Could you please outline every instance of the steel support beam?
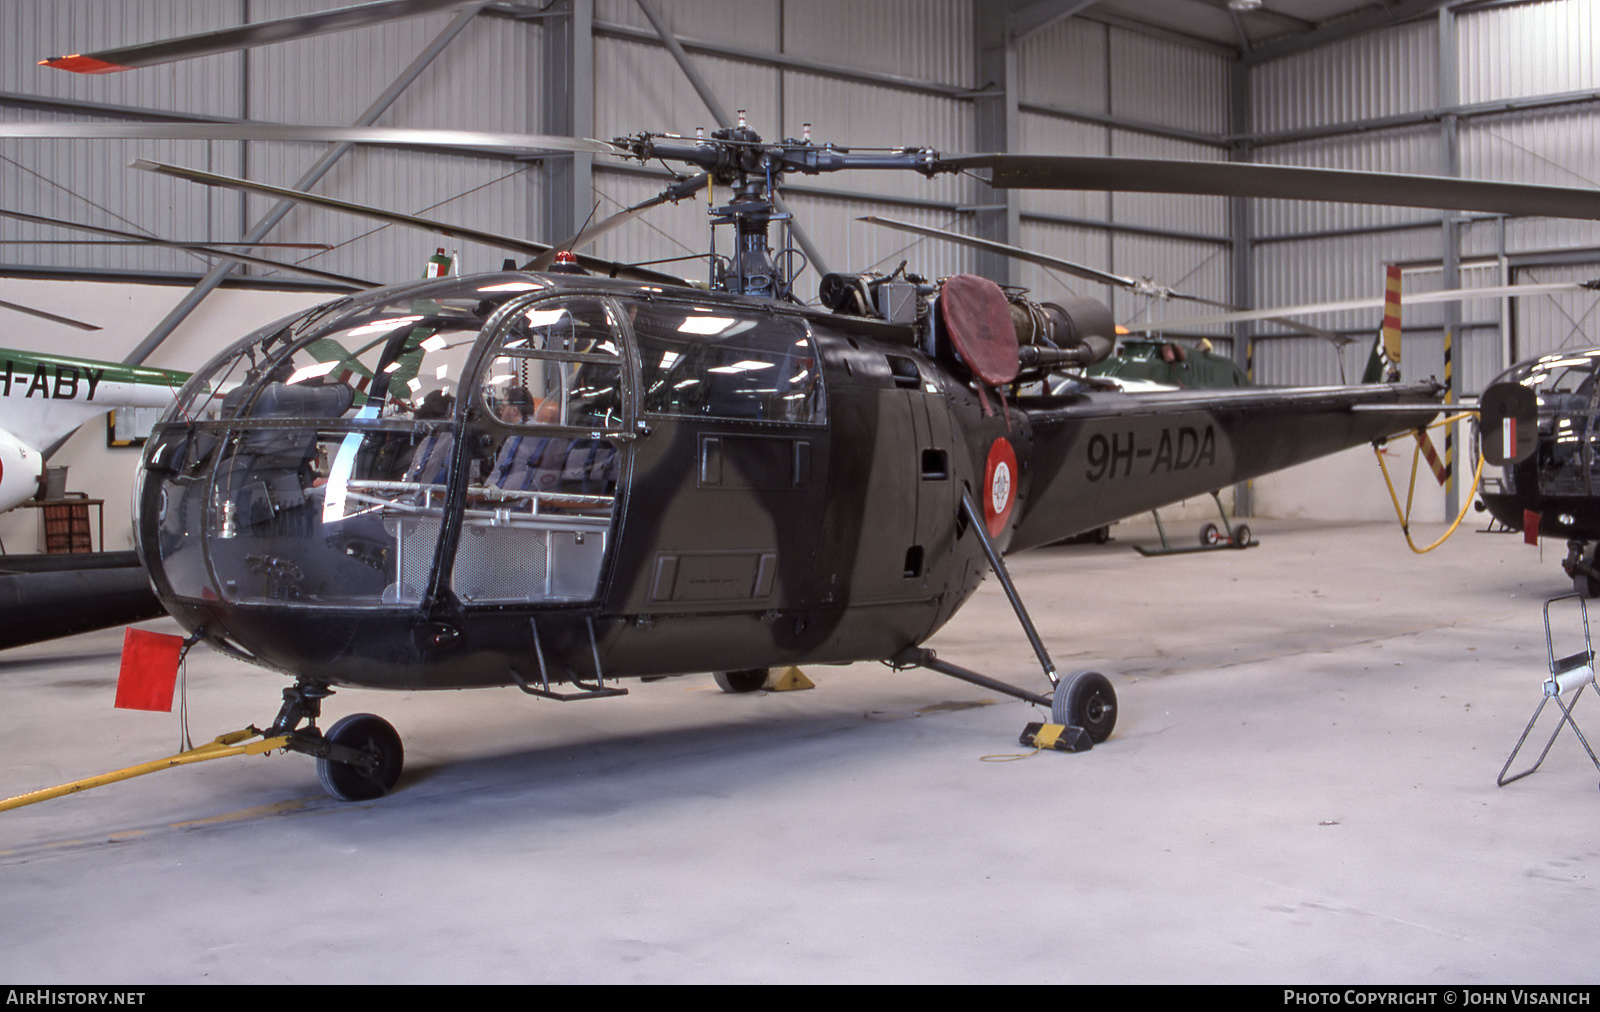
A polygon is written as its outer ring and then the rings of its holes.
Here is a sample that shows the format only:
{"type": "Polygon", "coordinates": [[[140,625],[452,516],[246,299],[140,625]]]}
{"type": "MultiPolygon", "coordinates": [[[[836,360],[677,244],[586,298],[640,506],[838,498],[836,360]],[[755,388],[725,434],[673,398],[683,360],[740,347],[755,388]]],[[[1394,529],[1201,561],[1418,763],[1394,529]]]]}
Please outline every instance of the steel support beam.
{"type": "MultiPolygon", "coordinates": [[[[1250,239],[1253,225],[1250,198],[1230,197],[1228,203],[1230,254],[1230,300],[1234,306],[1254,306],[1254,247],[1250,239]]],[[[1228,86],[1228,128],[1234,135],[1248,130],[1252,113],[1249,68],[1237,60],[1229,63],[1228,86]]],[[[1231,328],[1233,359],[1253,381],[1253,350],[1250,344],[1251,325],[1239,322],[1231,328]]],[[[1241,482],[1234,487],[1235,517],[1253,517],[1253,491],[1250,482],[1241,482]]],[[[1253,162],[1253,148],[1247,142],[1234,145],[1229,154],[1229,162],[1253,162]]]]}
{"type": "Polygon", "coordinates": [[[1030,3],[1025,0],[1011,0],[1010,32],[1013,40],[1020,41],[1026,37],[1078,14],[1095,5],[1099,0],[1036,0],[1030,3]]]}
{"type": "MultiPolygon", "coordinates": [[[[545,107],[539,132],[581,138],[594,134],[594,46],[592,4],[578,0],[561,0],[567,16],[547,20],[544,29],[544,63],[543,68],[545,107]]],[[[574,234],[588,216],[592,206],[594,156],[588,153],[577,153],[548,160],[543,223],[530,223],[529,234],[545,234],[549,243],[574,234]]]]}
{"type": "MultiPolygon", "coordinates": [[[[975,102],[975,141],[980,152],[1010,152],[1019,138],[1020,118],[1017,96],[1017,64],[1015,43],[1011,33],[1009,7],[995,3],[973,4],[976,76],[980,91],[975,102]]],[[[974,235],[1010,245],[1020,245],[1020,191],[1006,188],[987,197],[996,203],[975,213],[974,235]]],[[[1009,257],[986,251],[976,251],[974,258],[977,273],[1003,285],[1014,284],[1014,265],[1009,257]]]]}
{"type": "MultiPolygon", "coordinates": [[[[476,16],[478,8],[468,8],[456,16],[439,36],[435,38],[361,116],[354,125],[370,126],[384,113],[476,16]]],[[[236,265],[230,260],[213,267],[201,280],[124,360],[125,364],[139,364],[145,361],[208,295],[219,286],[236,265]]],[[[307,190],[318,182],[354,145],[342,142],[328,152],[294,184],[294,189],[307,190]]],[[[246,242],[260,241],[295,206],[293,201],[280,201],[245,237],[246,242]]]]}
{"type": "MultiPolygon", "coordinates": [[[[1457,59],[1457,25],[1454,11],[1447,5],[1441,5],[1437,13],[1439,23],[1438,92],[1441,103],[1447,107],[1456,105],[1459,100],[1459,79],[1457,59]]],[[[1459,402],[1461,393],[1461,370],[1455,367],[1462,335],[1460,302],[1448,302],[1443,305],[1445,340],[1445,366],[1448,402],[1459,402]]],[[[1457,288],[1460,284],[1460,224],[1455,214],[1447,212],[1443,217],[1441,258],[1442,267],[1441,288],[1457,288]]],[[[1459,510],[1462,474],[1466,469],[1462,445],[1452,445],[1453,427],[1446,427],[1446,463],[1452,468],[1446,485],[1445,518],[1453,518],[1459,510]]],[[[1455,116],[1447,115],[1440,121],[1440,138],[1444,176],[1460,176],[1459,123],[1455,116]]]]}
{"type": "Polygon", "coordinates": [[[1308,32],[1262,44],[1241,58],[1248,67],[1305,51],[1368,32],[1431,16],[1450,14],[1449,7],[1460,0],[1402,0],[1398,3],[1374,5],[1350,15],[1329,21],[1308,32]]]}

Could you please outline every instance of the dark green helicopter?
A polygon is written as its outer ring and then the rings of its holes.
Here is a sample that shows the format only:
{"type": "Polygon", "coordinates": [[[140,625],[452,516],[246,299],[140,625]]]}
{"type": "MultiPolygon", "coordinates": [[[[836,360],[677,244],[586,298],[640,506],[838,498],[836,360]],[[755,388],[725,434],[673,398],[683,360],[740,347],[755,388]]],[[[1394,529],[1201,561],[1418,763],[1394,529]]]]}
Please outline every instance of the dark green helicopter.
{"type": "MultiPolygon", "coordinates": [[[[392,726],[365,713],[318,730],[319,702],[337,686],[408,689],[509,686],[565,701],[625,694],[618,680],[713,670],[729,690],[755,689],[775,666],[872,660],[933,668],[1051,707],[1054,722],[1079,729],[1084,747],[1111,734],[1117,710],[1109,680],[1091,672],[1060,680],[1006,576],[1001,556],[1423,424],[1436,413],[1437,384],[1117,393],[1080,379],[1039,397],[1017,393],[1029,380],[1103,359],[1114,339],[1109,310],[1088,298],[1041,303],[972,275],[931,281],[909,273],[824,276],[819,308],[798,302],[793,255],[770,247],[783,175],[849,169],[989,172],[991,185],[1250,193],[1545,213],[1574,191],[1262,166],[994,155],[947,157],[923,148],[859,154],[796,139],[770,144],[742,125],[698,139],[646,134],[615,140],[612,153],[699,168],[657,200],[678,198],[712,181],[727,200],[709,211],[732,245],[711,255],[709,291],[636,267],[547,252],[524,269],[390,287],[342,300],[257,330],[195,373],[147,445],[136,498],[138,548],[163,603],[198,640],[295,678],[269,734],[318,759],[324,783],[340,798],[377,797],[397,782],[403,751],[392,726]],[[1036,694],[948,663],[923,646],[993,571],[1008,591],[1054,691],[1036,694]]],[[[160,171],[262,191],[258,185],[161,167],[160,171]]]]}

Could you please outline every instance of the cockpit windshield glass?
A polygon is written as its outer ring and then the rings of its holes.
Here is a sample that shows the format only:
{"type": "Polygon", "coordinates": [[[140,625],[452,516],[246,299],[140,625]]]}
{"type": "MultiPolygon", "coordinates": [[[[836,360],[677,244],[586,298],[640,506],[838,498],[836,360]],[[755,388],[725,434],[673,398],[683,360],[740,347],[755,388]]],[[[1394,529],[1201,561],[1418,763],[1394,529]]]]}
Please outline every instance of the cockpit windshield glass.
{"type": "Polygon", "coordinates": [[[275,602],[372,607],[419,602],[430,570],[456,455],[455,401],[465,364],[486,321],[505,300],[540,286],[510,274],[476,282],[441,282],[384,302],[348,302],[306,316],[245,343],[206,369],[151,442],[151,481],[160,474],[160,552],[167,579],[178,595],[246,603],[275,602]]]}
{"type": "Polygon", "coordinates": [[[1542,413],[1587,411],[1595,386],[1596,369],[1600,366],[1600,355],[1578,354],[1567,355],[1551,354],[1514,368],[1501,380],[1515,382],[1535,390],[1542,413]]]}
{"type": "Polygon", "coordinates": [[[597,430],[620,431],[626,423],[621,381],[622,361],[614,323],[604,303],[593,299],[568,299],[559,302],[541,301],[510,315],[503,324],[496,355],[488,362],[481,387],[481,406],[489,415],[511,425],[551,425],[597,430]]]}

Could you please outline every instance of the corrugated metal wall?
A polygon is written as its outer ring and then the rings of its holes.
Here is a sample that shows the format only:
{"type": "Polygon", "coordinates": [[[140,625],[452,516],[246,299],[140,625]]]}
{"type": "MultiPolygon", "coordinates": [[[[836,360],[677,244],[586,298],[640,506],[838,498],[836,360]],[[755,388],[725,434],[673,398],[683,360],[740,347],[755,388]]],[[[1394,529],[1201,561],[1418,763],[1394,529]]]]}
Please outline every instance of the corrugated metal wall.
{"type": "MultiPolygon", "coordinates": [[[[1140,35],[1118,27],[1073,19],[1056,24],[1023,39],[1017,47],[1018,94],[1024,109],[1020,117],[1018,150],[1041,153],[1088,153],[1136,157],[1220,160],[1226,156],[1220,138],[1226,127],[1228,67],[1224,58],[1198,48],[1140,35]],[[1072,118],[1074,112],[1219,138],[1211,144],[1072,118]]],[[[1228,296],[1232,254],[1227,244],[1227,203],[1224,199],[1073,191],[1034,191],[1021,194],[1024,244],[1046,253],[1131,277],[1145,277],[1187,293],[1222,301],[1228,296]],[[1085,222],[1108,222],[1150,232],[1096,231],[1085,222]]],[[[1118,322],[1135,322],[1177,313],[1192,315],[1192,304],[1164,305],[1130,293],[1084,282],[1027,265],[1019,269],[1018,279],[1047,299],[1064,290],[1108,301],[1118,322]]]]}
{"type": "MultiPolygon", "coordinates": [[[[1371,33],[1252,68],[1253,130],[1263,142],[1255,156],[1262,162],[1442,174],[1451,171],[1441,111],[1457,112],[1459,176],[1593,187],[1600,179],[1600,101],[1588,94],[1600,81],[1600,9],[1590,2],[1551,1],[1487,6],[1371,33]],[[1491,108],[1497,103],[1538,99],[1566,95],[1565,104],[1518,111],[1491,108]],[[1453,48],[1441,53],[1441,38],[1454,38],[1453,48]],[[1453,77],[1443,78],[1440,67],[1453,67],[1453,77]]],[[[1443,225],[1401,228],[1408,223],[1439,223],[1435,211],[1256,200],[1253,232],[1274,240],[1255,246],[1255,284],[1260,305],[1336,300],[1381,294],[1381,264],[1437,265],[1443,260],[1443,225]]],[[[1600,227],[1591,222],[1545,219],[1478,219],[1461,226],[1462,285],[1501,283],[1500,266],[1471,266],[1485,258],[1536,259],[1553,252],[1600,246],[1600,227]]],[[[1463,392],[1475,393],[1505,366],[1501,302],[1463,302],[1454,354],[1463,392]]],[[[1324,342],[1301,339],[1264,342],[1256,357],[1258,377],[1268,382],[1336,381],[1324,342]]],[[[1511,323],[1519,335],[1517,354],[1531,354],[1569,331],[1566,315],[1581,316],[1597,299],[1586,293],[1565,298],[1558,313],[1550,300],[1514,300],[1544,305],[1550,312],[1519,308],[1511,323]]],[[[1406,310],[1407,374],[1422,376],[1442,369],[1444,312],[1435,306],[1406,310]]],[[[1380,317],[1376,310],[1330,316],[1315,322],[1348,333],[1372,333],[1380,317]]],[[[1407,292],[1440,287],[1439,273],[1407,273],[1407,292]]]]}

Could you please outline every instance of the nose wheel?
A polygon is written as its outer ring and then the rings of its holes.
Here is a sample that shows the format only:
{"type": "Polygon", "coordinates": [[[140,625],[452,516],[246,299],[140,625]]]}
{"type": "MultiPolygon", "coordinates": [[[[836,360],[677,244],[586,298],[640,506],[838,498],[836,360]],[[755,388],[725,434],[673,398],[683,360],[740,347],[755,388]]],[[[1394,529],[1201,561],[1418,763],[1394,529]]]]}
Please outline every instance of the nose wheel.
{"type": "Polygon", "coordinates": [[[386,795],[398,782],[403,766],[403,747],[397,731],[385,720],[373,714],[353,714],[340,719],[325,734],[316,727],[321,701],[333,692],[324,684],[303,680],[283,690],[283,705],[266,737],[284,736],[285,748],[317,759],[319,780],[334,797],[344,801],[367,801],[386,795]]]}
{"type": "Polygon", "coordinates": [[[358,753],[356,761],[340,761],[331,757],[320,757],[317,763],[319,779],[331,794],[343,801],[371,800],[387,794],[398,781],[403,765],[403,748],[399,735],[387,721],[375,715],[362,713],[347,716],[336,723],[324,736],[331,745],[358,753]]]}
{"type": "Polygon", "coordinates": [[[761,689],[766,685],[769,675],[769,669],[762,668],[731,671],[714,671],[714,681],[726,693],[740,694],[754,692],[761,689]]]}

